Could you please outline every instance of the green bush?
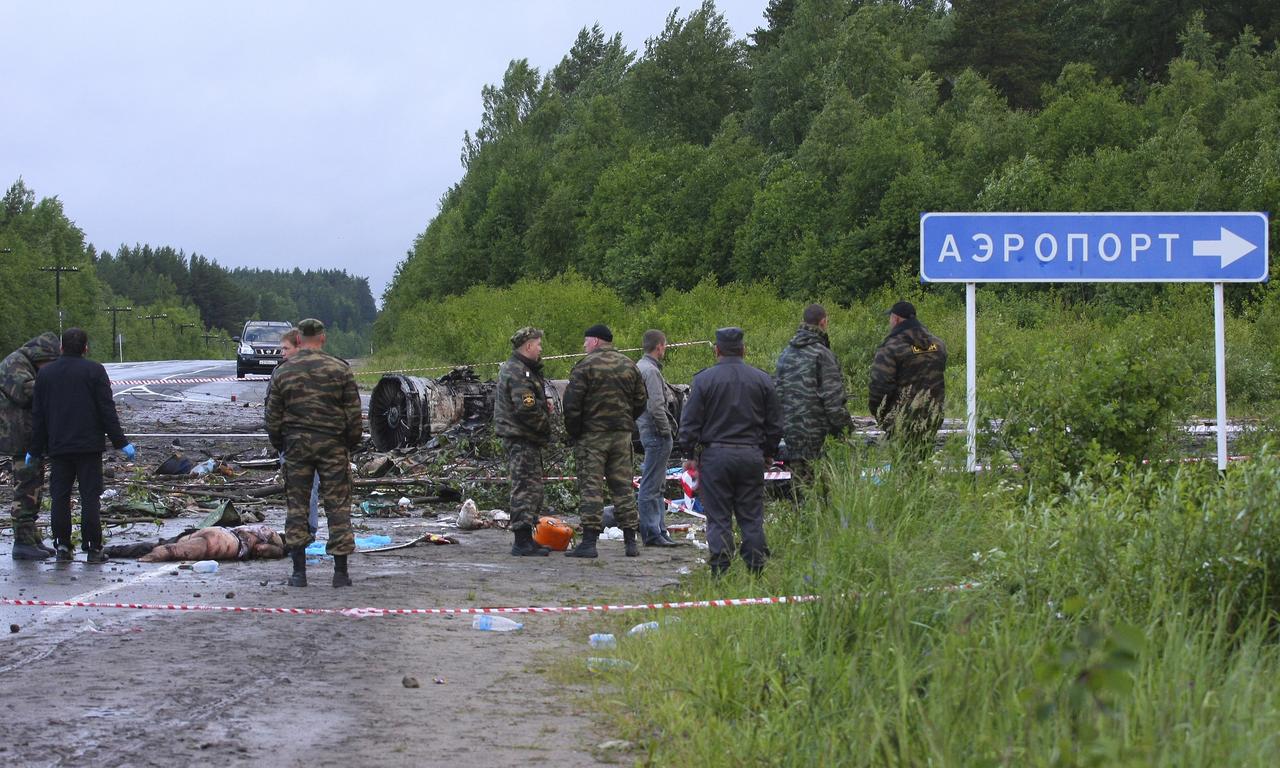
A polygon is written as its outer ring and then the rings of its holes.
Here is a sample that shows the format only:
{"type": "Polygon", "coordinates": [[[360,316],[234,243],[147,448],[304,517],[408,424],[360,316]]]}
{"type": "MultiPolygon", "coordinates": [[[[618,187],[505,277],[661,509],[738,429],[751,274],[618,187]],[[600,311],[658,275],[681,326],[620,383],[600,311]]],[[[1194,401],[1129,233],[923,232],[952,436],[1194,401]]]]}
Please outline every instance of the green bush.
{"type": "Polygon", "coordinates": [[[1005,446],[1035,481],[1057,487],[1106,456],[1132,463],[1164,457],[1176,443],[1174,436],[1179,420],[1184,416],[1190,370],[1177,351],[1166,346],[1152,333],[1135,323],[1114,338],[1097,340],[1085,350],[1055,345],[1056,339],[1046,338],[992,389],[988,414],[1000,414],[996,443],[1005,446]]]}

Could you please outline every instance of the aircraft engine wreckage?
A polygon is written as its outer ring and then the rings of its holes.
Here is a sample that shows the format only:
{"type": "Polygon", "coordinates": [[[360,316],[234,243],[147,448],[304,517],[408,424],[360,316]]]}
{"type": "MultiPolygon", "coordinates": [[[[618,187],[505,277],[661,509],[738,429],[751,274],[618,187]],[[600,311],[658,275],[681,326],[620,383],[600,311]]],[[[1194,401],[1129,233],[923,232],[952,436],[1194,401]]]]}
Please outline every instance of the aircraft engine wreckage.
{"type": "MultiPolygon", "coordinates": [[[[381,452],[414,447],[427,443],[432,437],[460,427],[477,431],[491,425],[496,381],[481,381],[471,366],[459,367],[436,379],[393,374],[383,376],[374,389],[369,402],[369,429],[374,447],[381,452]]],[[[552,402],[553,423],[559,427],[562,422],[562,398],[568,382],[562,379],[547,381],[546,395],[552,402]]],[[[673,417],[678,422],[681,407],[689,389],[687,385],[668,385],[674,395],[673,417]]]]}

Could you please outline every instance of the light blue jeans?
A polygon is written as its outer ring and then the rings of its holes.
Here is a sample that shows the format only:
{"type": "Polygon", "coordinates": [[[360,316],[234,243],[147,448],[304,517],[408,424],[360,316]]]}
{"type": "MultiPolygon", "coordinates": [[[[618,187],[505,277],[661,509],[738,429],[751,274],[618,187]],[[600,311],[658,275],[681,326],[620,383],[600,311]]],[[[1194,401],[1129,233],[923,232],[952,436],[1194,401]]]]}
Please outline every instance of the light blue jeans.
{"type": "Polygon", "coordinates": [[[673,445],[672,436],[641,430],[641,442],[644,452],[640,483],[637,494],[640,536],[643,543],[650,543],[666,534],[665,517],[666,501],[663,495],[666,471],[673,445]]]}

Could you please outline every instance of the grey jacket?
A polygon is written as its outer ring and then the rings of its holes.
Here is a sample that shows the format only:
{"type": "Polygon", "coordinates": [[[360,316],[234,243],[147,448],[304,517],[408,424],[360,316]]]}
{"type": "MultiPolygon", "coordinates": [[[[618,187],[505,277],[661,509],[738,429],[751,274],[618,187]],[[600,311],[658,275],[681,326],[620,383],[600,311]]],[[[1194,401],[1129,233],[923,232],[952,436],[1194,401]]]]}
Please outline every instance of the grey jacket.
{"type": "Polygon", "coordinates": [[[643,378],[647,394],[647,402],[645,410],[637,419],[637,426],[642,434],[656,434],[660,436],[671,436],[673,431],[668,411],[668,404],[672,398],[671,394],[661,371],[662,362],[645,353],[636,364],[643,378]]]}

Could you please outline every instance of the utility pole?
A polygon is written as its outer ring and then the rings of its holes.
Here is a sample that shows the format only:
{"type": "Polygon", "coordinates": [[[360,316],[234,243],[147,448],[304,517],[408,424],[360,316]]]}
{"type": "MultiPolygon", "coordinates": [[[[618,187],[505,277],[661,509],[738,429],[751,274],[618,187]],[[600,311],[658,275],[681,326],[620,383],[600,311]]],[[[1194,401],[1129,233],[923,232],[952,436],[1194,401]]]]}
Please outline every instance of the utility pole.
{"type": "Polygon", "coordinates": [[[129,312],[133,311],[133,307],[120,307],[110,306],[103,310],[112,313],[112,329],[113,343],[116,344],[118,351],[118,362],[123,362],[123,345],[117,332],[117,317],[120,312],[129,312]]]}
{"type": "Polygon", "coordinates": [[[201,335],[205,342],[207,348],[211,339],[219,338],[216,334],[212,334],[207,331],[201,335]]]}
{"type": "Polygon", "coordinates": [[[184,334],[185,328],[192,327],[198,327],[198,324],[193,322],[188,323],[183,323],[176,326],[180,334],[184,334]]]}
{"type": "Polygon", "coordinates": [[[167,313],[161,313],[159,314],[155,314],[144,316],[143,315],[143,319],[151,320],[152,327],[153,333],[153,339],[155,334],[155,321],[158,319],[164,319],[168,317],[167,313]]]}
{"type": "Polygon", "coordinates": [[[50,267],[41,267],[38,271],[45,272],[51,272],[55,273],[55,303],[58,320],[59,337],[63,329],[63,318],[61,304],[60,281],[62,272],[78,272],[81,270],[77,267],[59,266],[50,267]]]}

